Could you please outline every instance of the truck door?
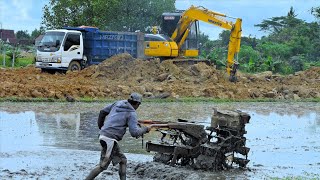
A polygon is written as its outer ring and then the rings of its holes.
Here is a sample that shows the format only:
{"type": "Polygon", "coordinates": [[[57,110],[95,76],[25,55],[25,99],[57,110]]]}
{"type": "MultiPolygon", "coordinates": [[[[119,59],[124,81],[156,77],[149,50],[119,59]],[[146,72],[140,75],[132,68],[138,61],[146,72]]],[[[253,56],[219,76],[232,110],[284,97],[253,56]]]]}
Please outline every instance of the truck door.
{"type": "Polygon", "coordinates": [[[80,33],[68,33],[66,38],[65,39],[62,51],[62,56],[63,62],[68,64],[69,65],[72,60],[76,60],[80,61],[82,59],[83,55],[83,47],[82,34],[80,33]]]}

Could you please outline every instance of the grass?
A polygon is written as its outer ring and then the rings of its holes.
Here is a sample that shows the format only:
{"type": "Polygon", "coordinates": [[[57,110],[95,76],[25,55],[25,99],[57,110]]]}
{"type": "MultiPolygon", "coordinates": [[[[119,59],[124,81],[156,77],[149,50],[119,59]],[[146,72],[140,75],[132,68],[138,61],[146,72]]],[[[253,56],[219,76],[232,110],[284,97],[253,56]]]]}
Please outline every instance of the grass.
{"type": "Polygon", "coordinates": [[[33,57],[26,57],[22,58],[18,58],[18,60],[16,64],[14,65],[17,67],[24,67],[30,64],[34,64],[34,62],[35,62],[33,57]]]}
{"type": "MultiPolygon", "coordinates": [[[[25,67],[30,64],[34,64],[34,57],[32,56],[27,56],[29,57],[25,57],[17,58],[15,61],[14,67],[25,67]]],[[[5,66],[3,66],[3,56],[4,55],[0,54],[0,67],[12,67],[12,61],[9,56],[6,56],[5,61],[5,66]]]]}

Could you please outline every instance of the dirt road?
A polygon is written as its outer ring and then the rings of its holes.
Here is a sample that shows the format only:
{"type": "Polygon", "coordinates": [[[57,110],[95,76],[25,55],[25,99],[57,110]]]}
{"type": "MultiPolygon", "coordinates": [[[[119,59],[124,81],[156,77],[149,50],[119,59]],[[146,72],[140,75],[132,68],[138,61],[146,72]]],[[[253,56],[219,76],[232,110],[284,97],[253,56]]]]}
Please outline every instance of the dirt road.
{"type": "Polygon", "coordinates": [[[35,98],[44,98],[63,99],[67,98],[76,99],[87,97],[92,98],[121,98],[126,97],[133,91],[139,92],[146,97],[155,98],[165,98],[169,97],[173,98],[190,97],[208,97],[218,99],[251,99],[260,98],[283,99],[289,99],[320,98],[320,67],[315,67],[303,72],[298,72],[293,75],[286,76],[274,75],[270,72],[266,72],[254,75],[250,75],[239,72],[238,83],[233,83],[229,82],[226,73],[211,66],[201,63],[189,66],[177,66],[168,61],[160,63],[159,61],[145,61],[133,58],[127,54],[122,54],[109,59],[98,65],[91,66],[79,72],[68,72],[65,74],[58,74],[41,73],[41,70],[31,66],[18,69],[0,69],[0,76],[1,80],[0,89],[0,97],[35,98]]]}

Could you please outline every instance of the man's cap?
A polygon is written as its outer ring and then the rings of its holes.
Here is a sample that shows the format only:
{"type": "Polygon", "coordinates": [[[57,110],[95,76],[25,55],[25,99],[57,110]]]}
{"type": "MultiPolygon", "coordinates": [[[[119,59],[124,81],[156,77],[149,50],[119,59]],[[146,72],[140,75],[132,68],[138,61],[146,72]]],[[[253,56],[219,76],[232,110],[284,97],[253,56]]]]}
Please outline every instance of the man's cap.
{"type": "Polygon", "coordinates": [[[135,92],[131,94],[129,98],[129,100],[130,100],[141,103],[142,101],[142,95],[138,93],[135,92]]]}

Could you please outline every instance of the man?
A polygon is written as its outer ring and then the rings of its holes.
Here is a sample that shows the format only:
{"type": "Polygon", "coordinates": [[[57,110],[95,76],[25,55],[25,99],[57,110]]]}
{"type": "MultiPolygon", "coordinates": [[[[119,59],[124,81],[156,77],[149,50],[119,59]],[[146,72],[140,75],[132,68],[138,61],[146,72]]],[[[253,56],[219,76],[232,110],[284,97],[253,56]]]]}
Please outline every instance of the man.
{"type": "Polygon", "coordinates": [[[100,162],[90,173],[86,179],[93,179],[97,176],[103,171],[107,169],[111,161],[115,165],[119,163],[119,175],[121,180],[126,179],[126,169],[127,161],[126,157],[120,150],[118,143],[123,137],[126,132],[126,127],[129,127],[129,131],[132,137],[139,137],[146,133],[150,131],[151,126],[149,127],[143,126],[139,127],[138,123],[136,110],[142,102],[142,96],[137,93],[132,93],[128,100],[121,100],[107,106],[100,111],[98,119],[98,126],[100,130],[99,134],[100,134],[99,138],[102,148],[101,153],[100,162]]]}

